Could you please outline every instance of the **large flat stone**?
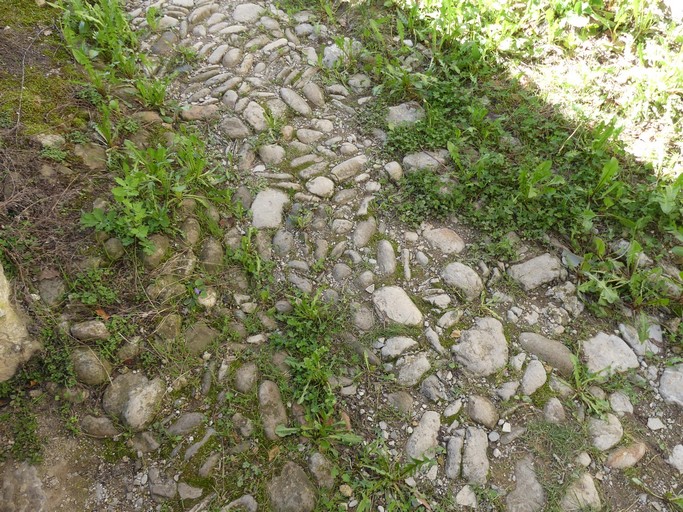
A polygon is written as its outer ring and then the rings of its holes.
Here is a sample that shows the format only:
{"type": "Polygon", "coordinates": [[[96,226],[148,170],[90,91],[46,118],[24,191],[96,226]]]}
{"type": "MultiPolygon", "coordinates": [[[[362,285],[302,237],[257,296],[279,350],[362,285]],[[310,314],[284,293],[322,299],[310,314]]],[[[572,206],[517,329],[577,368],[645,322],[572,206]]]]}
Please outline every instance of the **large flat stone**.
{"type": "Polygon", "coordinates": [[[413,326],[420,325],[423,319],[423,315],[404,290],[397,286],[386,286],[375,291],[373,295],[373,303],[377,313],[380,318],[404,325],[413,326]]]}
{"type": "Polygon", "coordinates": [[[280,190],[270,189],[265,189],[258,193],[251,206],[253,218],[252,223],[255,228],[277,228],[282,224],[283,210],[290,200],[288,195],[280,190]]]}

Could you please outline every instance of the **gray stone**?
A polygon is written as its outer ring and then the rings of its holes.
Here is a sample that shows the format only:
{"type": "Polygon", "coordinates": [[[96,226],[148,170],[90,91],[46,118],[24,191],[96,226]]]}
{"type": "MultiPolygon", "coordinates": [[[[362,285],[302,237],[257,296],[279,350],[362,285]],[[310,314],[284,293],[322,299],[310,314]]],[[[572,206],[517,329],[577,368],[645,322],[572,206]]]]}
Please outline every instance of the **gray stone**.
{"type": "Polygon", "coordinates": [[[322,90],[318,85],[313,82],[309,82],[303,87],[302,91],[308,100],[314,105],[318,107],[323,107],[325,103],[324,94],[322,90]]]}
{"type": "Polygon", "coordinates": [[[666,402],[676,404],[681,407],[683,407],[683,364],[678,364],[678,365],[666,368],[663,373],[660,380],[659,391],[662,397],[666,402]]]}
{"type": "Polygon", "coordinates": [[[526,457],[517,463],[515,469],[515,489],[507,495],[506,500],[507,510],[511,512],[538,512],[544,509],[546,500],[543,488],[535,474],[533,461],[530,457],[526,457]]]}
{"type": "Polygon", "coordinates": [[[309,458],[309,470],[314,477],[319,487],[326,489],[330,489],[334,486],[335,478],[333,472],[334,466],[325,456],[318,452],[314,452],[309,458]]]}
{"type": "Polygon", "coordinates": [[[169,498],[174,498],[177,493],[177,484],[172,478],[166,478],[161,475],[155,466],[148,471],[149,485],[150,493],[156,498],[160,498],[164,499],[169,498]]]}
{"type": "Polygon", "coordinates": [[[304,98],[303,98],[293,90],[288,88],[281,88],[280,95],[283,101],[293,110],[299,114],[307,118],[312,116],[312,110],[304,98]]]}
{"type": "Polygon", "coordinates": [[[641,340],[638,331],[633,327],[622,322],[619,326],[619,330],[622,338],[633,350],[638,356],[646,356],[648,353],[657,354],[661,353],[661,348],[649,339],[641,340]]]}
{"type": "Polygon", "coordinates": [[[182,324],[182,318],[179,314],[171,313],[163,318],[157,327],[155,334],[164,341],[168,342],[174,340],[180,335],[182,324]]]}
{"type": "Polygon", "coordinates": [[[420,120],[424,119],[426,115],[425,111],[416,101],[411,101],[395,106],[389,108],[386,117],[386,122],[387,126],[390,130],[402,126],[409,126],[414,124],[420,120]]]}
{"type": "Polygon", "coordinates": [[[134,435],[127,444],[137,452],[146,453],[150,453],[155,451],[160,448],[160,444],[157,440],[149,431],[145,431],[134,435]]]}
{"type": "Polygon", "coordinates": [[[499,416],[495,406],[488,398],[478,395],[472,395],[469,399],[467,406],[467,413],[473,421],[492,429],[496,426],[499,416]]]}
{"type": "Polygon", "coordinates": [[[279,425],[286,426],[288,421],[285,407],[277,384],[271,381],[265,381],[260,384],[258,395],[259,397],[259,409],[263,425],[266,438],[272,441],[280,439],[276,433],[276,429],[279,425]]]}
{"type": "Polygon", "coordinates": [[[517,391],[520,385],[519,381],[509,381],[502,384],[496,389],[496,393],[498,397],[505,401],[513,397],[517,391]]]}
{"type": "Polygon", "coordinates": [[[605,463],[606,466],[615,469],[625,469],[635,466],[645,454],[647,450],[647,446],[641,442],[635,442],[628,445],[617,448],[610,453],[605,463]]]}
{"type": "Polygon", "coordinates": [[[330,170],[331,175],[335,177],[338,182],[343,182],[359,174],[364,168],[368,161],[368,158],[364,155],[359,155],[342,162],[330,170]]]}
{"type": "Polygon", "coordinates": [[[243,53],[241,49],[237,48],[232,48],[227,51],[223,57],[222,62],[223,66],[230,69],[238,65],[242,61],[243,57],[243,53]]]}
{"type": "Polygon", "coordinates": [[[528,365],[523,376],[521,383],[521,387],[522,391],[525,395],[530,396],[544,385],[547,379],[547,375],[543,364],[537,360],[532,360],[528,365]]]}
{"type": "Polygon", "coordinates": [[[291,201],[286,193],[279,190],[269,188],[259,192],[253,202],[251,206],[253,217],[252,223],[255,228],[277,228],[282,224],[283,212],[284,207],[291,201]]]}
{"type": "Polygon", "coordinates": [[[221,129],[226,135],[228,137],[232,139],[243,139],[248,137],[252,134],[249,129],[239,118],[235,117],[228,117],[224,118],[220,125],[221,129]]]}
{"type": "Polygon", "coordinates": [[[125,248],[122,243],[120,239],[113,237],[105,241],[103,248],[107,257],[112,261],[117,261],[122,258],[125,254],[125,248]]]}
{"type": "Polygon", "coordinates": [[[73,337],[81,341],[90,341],[105,340],[111,335],[103,322],[98,320],[91,320],[89,321],[83,322],[72,325],[70,331],[73,337]]]}
{"type": "Polygon", "coordinates": [[[389,360],[395,359],[411,348],[418,346],[418,342],[411,338],[400,336],[387,339],[381,351],[382,359],[389,360]]]}
{"type": "Polygon", "coordinates": [[[471,374],[482,377],[490,375],[505,367],[508,359],[508,348],[501,323],[495,318],[487,317],[476,319],[474,327],[462,332],[459,344],[452,347],[452,351],[457,361],[471,374]]]}
{"type": "Polygon", "coordinates": [[[86,415],[81,420],[81,429],[87,434],[96,438],[109,438],[117,436],[119,433],[111,420],[105,417],[95,417],[90,415],[86,415]]]}
{"type": "Polygon", "coordinates": [[[258,508],[258,505],[254,497],[250,495],[245,495],[231,502],[221,509],[221,512],[257,512],[258,508]]]}
{"type": "Polygon", "coordinates": [[[519,335],[519,342],[523,349],[535,355],[543,361],[557,369],[560,373],[566,377],[571,376],[573,371],[573,354],[568,348],[558,341],[551,340],[535,333],[526,332],[519,335]]]}
{"type": "Polygon", "coordinates": [[[200,426],[204,422],[206,418],[204,414],[197,412],[183,413],[167,430],[168,434],[173,435],[171,436],[185,435],[191,432],[200,426]]]}
{"type": "Polygon", "coordinates": [[[313,144],[319,140],[323,137],[323,133],[317,130],[305,129],[298,129],[296,133],[297,139],[301,142],[305,144],[313,144]]]}
{"type": "Polygon", "coordinates": [[[209,273],[215,273],[221,270],[223,266],[224,251],[221,242],[213,238],[209,237],[203,242],[199,257],[200,262],[204,270],[209,273]]]}
{"type": "Polygon", "coordinates": [[[583,473],[578,479],[569,486],[565,495],[561,501],[560,506],[563,512],[577,512],[596,511],[601,510],[601,501],[593,479],[589,473],[583,473]]]}
{"type": "Polygon", "coordinates": [[[240,413],[235,413],[231,418],[234,426],[241,436],[245,438],[249,438],[253,435],[255,428],[253,422],[242,414],[240,413]]]}
{"type": "Polygon", "coordinates": [[[200,355],[210,346],[213,341],[217,339],[220,334],[218,331],[209,326],[204,321],[200,321],[187,328],[185,332],[185,340],[188,351],[193,355],[200,355]]]}
{"type": "Polygon", "coordinates": [[[106,168],[107,159],[106,148],[96,143],[87,143],[83,144],[76,144],[73,151],[76,156],[82,159],[84,165],[91,170],[105,170],[106,168]]]}
{"type": "Polygon", "coordinates": [[[294,247],[294,236],[290,232],[280,229],[273,238],[273,249],[275,253],[279,256],[285,256],[289,255],[292,251],[294,247]]]}
{"type": "Polygon", "coordinates": [[[374,315],[372,309],[365,306],[356,307],[353,311],[353,320],[354,326],[360,330],[365,331],[369,331],[374,327],[375,323],[374,315]]]}
{"type": "Polygon", "coordinates": [[[489,468],[489,462],[487,454],[488,442],[488,438],[486,433],[483,429],[475,427],[467,427],[462,462],[462,477],[471,484],[484,485],[487,480],[489,468]]]}
{"type": "Polygon", "coordinates": [[[520,283],[526,291],[529,291],[560,278],[564,278],[566,274],[561,262],[558,258],[547,253],[527,261],[510,267],[508,273],[512,278],[520,283]]]}
{"type": "Polygon", "coordinates": [[[255,23],[260,17],[263,12],[263,7],[253,3],[244,3],[236,6],[233,12],[233,20],[238,23],[255,23]]]}
{"type": "Polygon", "coordinates": [[[422,381],[420,388],[421,394],[429,400],[433,402],[438,402],[441,400],[446,400],[448,397],[444,385],[436,375],[430,375],[422,381]]]}
{"type": "Polygon", "coordinates": [[[259,147],[258,152],[259,156],[263,162],[267,165],[279,165],[284,159],[286,155],[285,149],[279,145],[271,144],[267,144],[259,147]]]}
{"type": "Polygon", "coordinates": [[[432,411],[426,411],[423,415],[418,425],[414,430],[407,442],[405,450],[408,458],[413,459],[434,458],[436,455],[436,449],[438,446],[438,434],[441,424],[439,413],[432,411]]]}
{"type": "Polygon", "coordinates": [[[181,118],[186,121],[208,120],[217,118],[219,114],[219,109],[217,105],[194,105],[189,108],[181,111],[181,118]]]}
{"type": "Polygon", "coordinates": [[[194,217],[187,217],[182,223],[180,228],[183,238],[184,242],[189,246],[194,246],[201,238],[201,226],[198,220],[194,217]]]}
{"type": "Polygon", "coordinates": [[[148,379],[143,374],[137,373],[128,373],[117,376],[105,390],[102,400],[102,406],[105,412],[110,416],[119,419],[131,394],[135,389],[143,387],[148,383],[148,379]]]}
{"type": "Polygon", "coordinates": [[[248,393],[255,389],[259,374],[257,364],[250,362],[241,366],[235,373],[235,389],[242,393],[248,393]]]}
{"type": "Polygon", "coordinates": [[[588,370],[594,373],[599,373],[604,372],[609,375],[618,372],[624,372],[632,368],[639,368],[638,358],[630,347],[620,337],[600,332],[582,344],[582,350],[585,357],[588,370]]]}
{"type": "Polygon", "coordinates": [[[387,401],[389,405],[390,405],[400,413],[406,415],[412,414],[414,400],[410,394],[404,391],[399,391],[397,392],[389,393],[387,396],[387,401]]]}
{"type": "Polygon", "coordinates": [[[413,326],[420,325],[423,319],[423,315],[404,290],[397,286],[387,286],[376,290],[373,294],[373,304],[378,315],[382,320],[389,321],[403,325],[413,326]]]}
{"type": "Polygon", "coordinates": [[[683,444],[677,444],[673,449],[667,461],[670,465],[676,469],[679,473],[683,475],[683,444]]]}
{"type": "Polygon", "coordinates": [[[147,269],[153,269],[159,266],[165,258],[169,250],[170,243],[168,237],[158,234],[154,234],[149,237],[149,242],[151,246],[151,250],[149,252],[145,251],[142,256],[142,262],[147,269]]]}
{"type": "Polygon", "coordinates": [[[38,284],[38,290],[42,301],[49,306],[53,306],[60,303],[66,291],[66,287],[63,280],[59,278],[53,278],[49,279],[42,279],[38,284]]]}
{"type": "Polygon", "coordinates": [[[319,197],[323,198],[327,198],[331,197],[334,193],[334,182],[330,179],[323,176],[319,176],[308,181],[305,185],[306,189],[312,194],[319,197]]]}
{"type": "Polygon", "coordinates": [[[456,494],[455,499],[456,504],[462,507],[471,508],[476,510],[478,507],[478,500],[475,492],[473,488],[469,485],[464,485],[460,491],[456,494]]]}
{"type": "Polygon", "coordinates": [[[448,442],[447,447],[447,455],[445,465],[445,473],[447,478],[452,479],[460,478],[462,462],[462,455],[464,444],[465,434],[465,430],[457,430],[448,442]]]}
{"type": "Polygon", "coordinates": [[[370,218],[359,222],[357,225],[352,237],[354,245],[359,248],[367,246],[370,240],[377,230],[377,224],[374,217],[370,217],[370,218]]]}
{"type": "Polygon", "coordinates": [[[153,419],[160,405],[167,387],[162,380],[157,378],[141,386],[132,389],[124,406],[121,416],[122,422],[135,431],[139,431],[145,428],[153,419]]]}
{"type": "Polygon", "coordinates": [[[183,482],[179,482],[177,490],[178,490],[178,494],[181,500],[192,500],[200,498],[204,492],[201,488],[191,486],[183,482]]]}
{"type": "Polygon", "coordinates": [[[396,160],[388,163],[383,167],[387,175],[395,182],[397,182],[401,180],[403,176],[403,170],[400,164],[396,160]]]}
{"type": "Polygon", "coordinates": [[[629,397],[624,393],[620,391],[616,391],[610,395],[609,400],[612,411],[619,416],[623,416],[625,414],[633,414],[634,409],[629,397]]]}
{"type": "Polygon", "coordinates": [[[18,463],[8,462],[4,466],[0,482],[0,505],[2,512],[47,512],[54,509],[50,503],[47,495],[43,488],[43,484],[38,474],[38,466],[31,465],[27,462],[18,463]]]}
{"type": "Polygon", "coordinates": [[[426,372],[431,369],[431,365],[425,353],[420,353],[415,355],[405,357],[402,365],[400,366],[397,378],[397,383],[404,386],[413,386],[417,384],[426,372]]]}
{"type": "Polygon", "coordinates": [[[463,251],[465,247],[465,243],[461,237],[454,231],[448,228],[439,228],[437,229],[431,229],[423,231],[423,236],[429,245],[446,255],[457,254],[463,251]]]}
{"type": "Polygon", "coordinates": [[[265,118],[265,111],[258,103],[251,101],[244,110],[242,114],[247,123],[258,133],[268,129],[268,124],[265,118]]]}
{"type": "Polygon", "coordinates": [[[312,512],[315,508],[317,497],[315,488],[302,468],[293,462],[287,462],[283,468],[279,476],[274,477],[267,485],[267,490],[270,500],[271,507],[273,512],[312,512]]]}
{"type": "Polygon", "coordinates": [[[595,418],[588,418],[588,424],[589,432],[591,436],[593,445],[600,451],[605,451],[617,445],[621,440],[623,436],[623,428],[618,418],[614,415],[610,413],[605,416],[605,419],[595,418]]]}
{"type": "Polygon", "coordinates": [[[97,353],[88,347],[76,347],[71,354],[71,359],[76,379],[80,382],[89,385],[97,385],[108,382],[112,369],[111,363],[99,357],[97,353]]]}
{"type": "Polygon", "coordinates": [[[436,171],[445,168],[449,160],[450,156],[447,150],[439,150],[437,151],[423,151],[416,153],[406,155],[403,160],[403,167],[407,173],[408,172],[419,170],[429,170],[436,171]]]}
{"type": "Polygon", "coordinates": [[[459,262],[455,262],[447,265],[443,270],[441,274],[442,280],[448,285],[456,289],[463,294],[465,299],[469,301],[475,300],[479,298],[484,288],[483,282],[477,273],[470,267],[459,262]]]}
{"type": "Polygon", "coordinates": [[[379,240],[377,247],[377,254],[378,270],[380,274],[389,275],[393,275],[396,270],[396,258],[392,244],[387,240],[379,240]]]}
{"type": "Polygon", "coordinates": [[[563,406],[560,400],[556,397],[552,397],[546,403],[544,407],[544,418],[547,422],[555,424],[559,424],[563,423],[566,419],[566,414],[563,406]]]}

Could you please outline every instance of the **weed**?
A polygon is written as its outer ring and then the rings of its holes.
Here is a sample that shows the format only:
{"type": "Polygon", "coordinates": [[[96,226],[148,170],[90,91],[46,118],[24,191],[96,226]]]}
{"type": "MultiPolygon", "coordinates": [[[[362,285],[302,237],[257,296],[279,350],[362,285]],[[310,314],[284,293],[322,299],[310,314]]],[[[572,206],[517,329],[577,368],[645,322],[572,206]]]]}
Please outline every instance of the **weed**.
{"type": "Polygon", "coordinates": [[[276,317],[285,324],[284,328],[272,338],[275,345],[284,348],[292,357],[288,360],[292,373],[292,383],[298,403],[304,404],[312,418],[321,418],[325,420],[332,416],[336,400],[329,382],[338,363],[331,347],[333,337],[342,329],[344,318],[331,304],[322,302],[319,293],[313,296],[303,295],[293,297],[293,311],[276,317]]]}
{"type": "Polygon", "coordinates": [[[134,325],[130,323],[126,318],[116,315],[112,315],[108,321],[107,328],[110,332],[110,336],[104,340],[98,340],[96,344],[100,353],[105,359],[112,360],[116,360],[116,352],[125,341],[134,335],[136,329],[134,325]]]}
{"type": "Polygon", "coordinates": [[[83,304],[93,306],[110,306],[118,302],[118,292],[107,283],[112,279],[113,274],[111,269],[101,268],[94,268],[78,274],[73,281],[69,283],[71,291],[69,295],[69,300],[79,301],[83,304]]]}
{"type": "Polygon", "coordinates": [[[378,505],[383,504],[386,511],[405,512],[414,510],[414,506],[423,505],[427,503],[425,499],[416,488],[407,486],[405,480],[417,472],[425,470],[437,461],[433,458],[428,458],[413,460],[404,463],[392,456],[381,437],[363,446],[362,450],[354,453],[355,464],[361,471],[361,477],[355,480],[351,474],[342,474],[342,480],[353,487],[360,497],[356,510],[364,512],[377,509],[378,505]]]}
{"type": "Polygon", "coordinates": [[[228,251],[228,257],[230,261],[240,264],[247,273],[249,277],[259,284],[266,280],[272,263],[263,260],[260,256],[253,240],[256,234],[256,229],[250,227],[245,235],[241,237],[240,247],[234,250],[228,251]]]}
{"type": "Polygon", "coordinates": [[[161,78],[156,77],[152,78],[138,78],[134,83],[136,89],[145,106],[158,109],[163,106],[165,102],[168,86],[173,77],[167,77],[161,78]]]}
{"type": "Polygon", "coordinates": [[[65,161],[67,157],[67,152],[59,148],[53,146],[49,146],[44,148],[40,151],[40,156],[49,160],[61,163],[65,161]]]}
{"type": "Polygon", "coordinates": [[[11,411],[0,415],[0,419],[10,423],[13,437],[13,442],[8,446],[3,447],[0,451],[0,458],[4,458],[11,454],[14,459],[21,461],[26,461],[32,464],[39,464],[42,460],[42,441],[37,433],[38,427],[37,417],[33,409],[33,405],[32,401],[19,392],[12,396],[9,406],[11,411]]]}
{"type": "Polygon", "coordinates": [[[579,360],[577,356],[572,356],[574,367],[572,375],[572,386],[575,392],[574,397],[578,399],[586,408],[589,414],[594,414],[601,417],[611,409],[608,401],[597,397],[588,389],[593,385],[603,383],[608,378],[603,374],[595,374],[589,371],[579,360]]]}

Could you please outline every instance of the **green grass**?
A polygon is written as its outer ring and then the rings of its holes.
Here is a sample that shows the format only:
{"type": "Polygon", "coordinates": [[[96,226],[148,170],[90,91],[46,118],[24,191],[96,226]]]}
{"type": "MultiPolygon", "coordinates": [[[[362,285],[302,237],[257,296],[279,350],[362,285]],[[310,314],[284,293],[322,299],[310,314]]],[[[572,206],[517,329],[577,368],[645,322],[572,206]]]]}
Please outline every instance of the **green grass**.
{"type": "MultiPolygon", "coordinates": [[[[628,34],[639,49],[648,45],[655,36],[660,50],[672,60],[680,47],[680,28],[668,25],[655,8],[633,1],[579,3],[567,1],[517,3],[457,0],[442,3],[424,2],[410,7],[399,2],[392,8],[373,3],[359,7],[357,32],[370,54],[365,67],[379,83],[375,90],[381,97],[372,113],[363,116],[387,132],[386,158],[402,158],[406,153],[447,148],[453,163],[446,169],[409,172],[397,186],[385,186],[382,207],[415,226],[427,218],[444,219],[454,214],[489,236],[494,257],[506,248],[499,246],[510,231],[545,244],[550,233],[558,237],[584,260],[577,270],[581,284],[580,291],[601,313],[621,302],[637,310],[667,309],[680,315],[680,276],[671,276],[633,264],[641,250],[657,261],[683,257],[683,178],[666,177],[676,170],[675,152],[665,147],[666,158],[643,163],[631,153],[632,124],[661,121],[679,136],[682,107],[675,101],[675,92],[683,87],[683,71],[661,60],[647,64],[670,73],[666,115],[645,93],[633,97],[646,118],[618,109],[568,113],[562,104],[555,104],[518,69],[541,69],[559,51],[555,68],[568,69],[576,59],[593,57],[577,53],[582,40],[607,50],[621,73],[629,69],[620,59],[619,37],[628,34]],[[414,99],[425,108],[426,117],[412,126],[388,128],[380,116],[386,105],[414,99]],[[631,252],[624,257],[611,249],[611,243],[623,238],[631,244],[631,252]],[[392,41],[392,37],[424,44],[429,53],[392,41]],[[400,59],[414,57],[413,70],[400,59]]],[[[587,82],[569,94],[566,103],[591,100],[609,106],[607,91],[594,89],[587,82]]],[[[635,78],[634,90],[647,82],[635,78]]]]}

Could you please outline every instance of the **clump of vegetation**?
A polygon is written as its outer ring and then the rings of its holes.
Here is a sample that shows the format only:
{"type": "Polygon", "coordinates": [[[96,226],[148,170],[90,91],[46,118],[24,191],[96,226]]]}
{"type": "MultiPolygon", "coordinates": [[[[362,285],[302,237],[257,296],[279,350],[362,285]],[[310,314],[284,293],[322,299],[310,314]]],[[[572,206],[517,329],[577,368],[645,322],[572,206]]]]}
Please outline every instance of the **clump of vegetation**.
{"type": "Polygon", "coordinates": [[[333,304],[322,302],[320,293],[313,296],[303,295],[293,297],[292,303],[293,309],[290,313],[279,315],[278,319],[284,323],[284,328],[273,339],[275,345],[284,349],[291,355],[289,362],[292,373],[292,382],[297,402],[305,406],[312,419],[326,420],[333,415],[336,398],[329,382],[338,363],[333,343],[334,336],[341,332],[344,325],[344,317],[333,304]]]}

